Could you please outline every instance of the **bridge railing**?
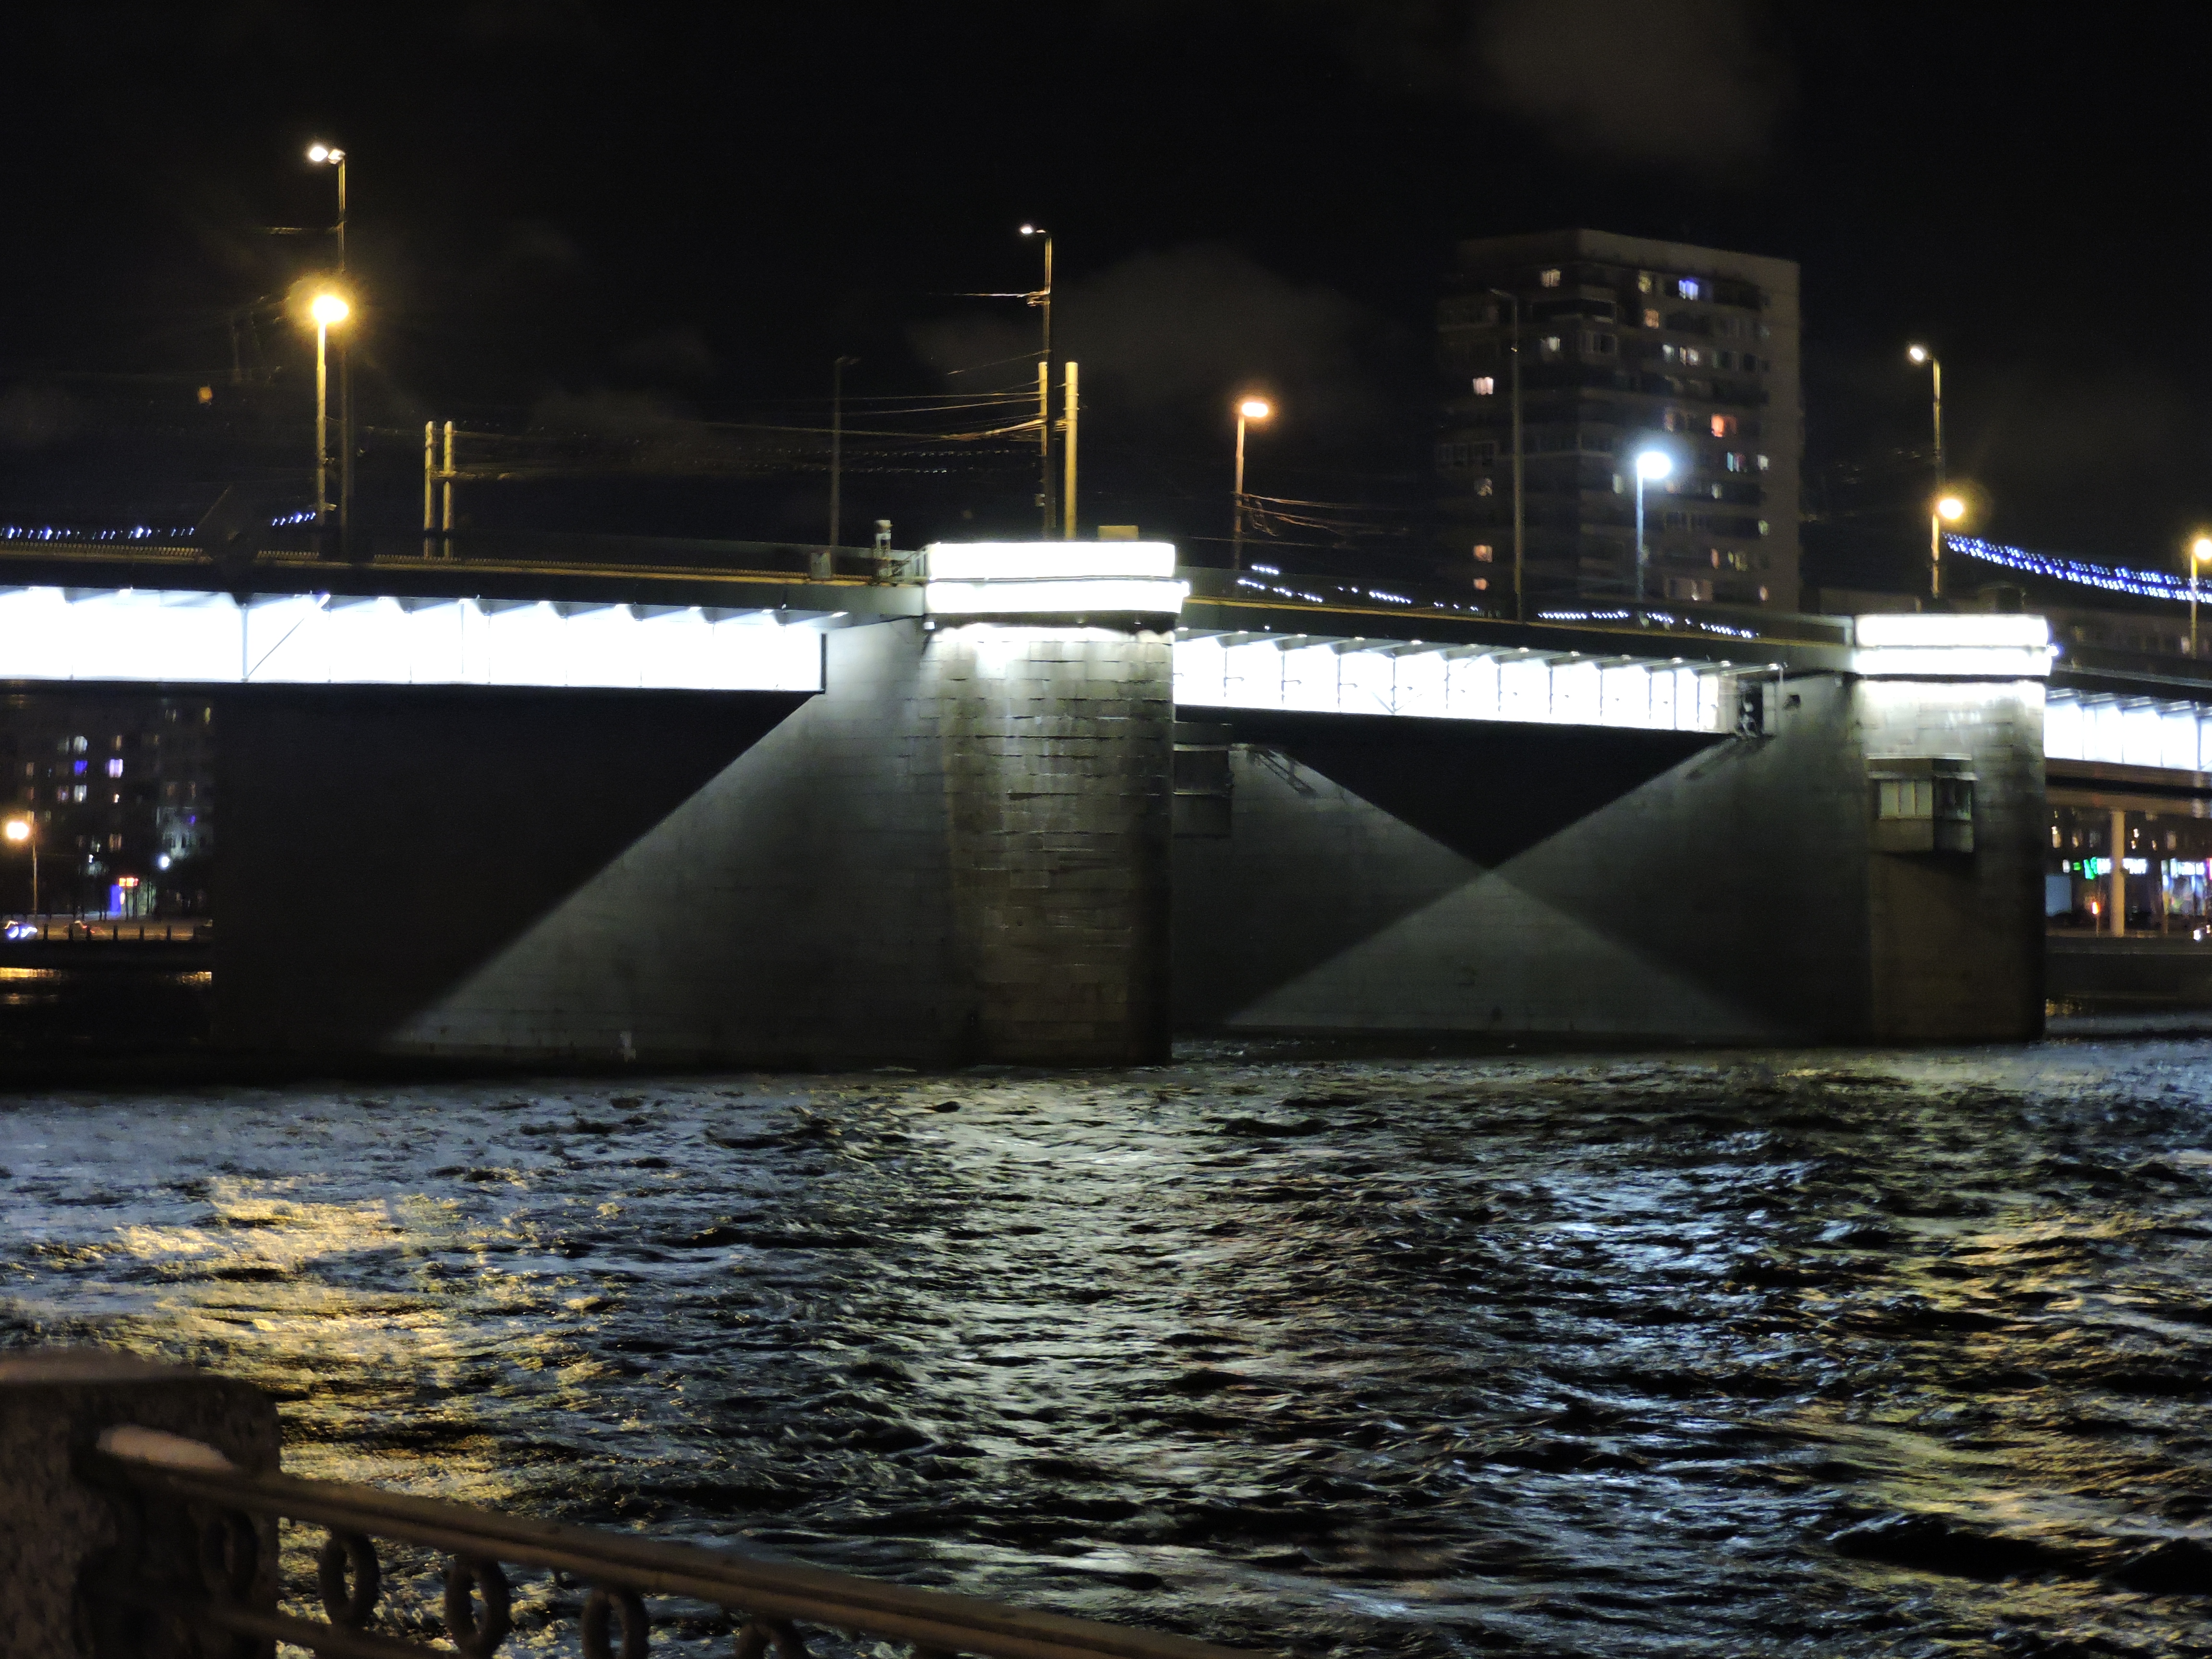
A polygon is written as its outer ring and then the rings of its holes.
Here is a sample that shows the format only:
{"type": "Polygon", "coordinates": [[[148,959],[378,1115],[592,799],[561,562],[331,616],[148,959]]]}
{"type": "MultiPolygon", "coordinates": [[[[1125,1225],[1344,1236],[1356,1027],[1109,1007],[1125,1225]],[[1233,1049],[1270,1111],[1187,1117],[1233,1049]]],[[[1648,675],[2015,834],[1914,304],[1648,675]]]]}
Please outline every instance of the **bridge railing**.
{"type": "Polygon", "coordinates": [[[1177,1636],[1135,1630],[805,1566],[747,1559],[702,1547],[532,1519],[361,1486],[241,1470],[213,1445],[128,1424],[104,1430],[84,1462],[88,1474],[131,1510],[121,1548],[105,1565],[100,1595],[141,1620],[127,1639],[139,1651],[170,1647],[215,1659],[247,1659],[283,1642],[331,1659],[395,1659],[440,1650],[373,1629],[384,1583],[379,1542],[427,1547],[445,1556],[443,1620],[454,1647],[469,1659],[489,1659],[514,1628],[509,1569],[540,1569],[586,1590],[580,1607],[571,1604],[586,1659],[647,1659],[653,1638],[647,1597],[678,1598],[718,1610],[733,1624],[735,1659],[808,1659],[805,1627],[905,1646],[920,1659],[1237,1659],[1232,1650],[1177,1636]],[[273,1557],[280,1520],[323,1530],[316,1576],[324,1618],[303,1618],[278,1607],[273,1557]]]}

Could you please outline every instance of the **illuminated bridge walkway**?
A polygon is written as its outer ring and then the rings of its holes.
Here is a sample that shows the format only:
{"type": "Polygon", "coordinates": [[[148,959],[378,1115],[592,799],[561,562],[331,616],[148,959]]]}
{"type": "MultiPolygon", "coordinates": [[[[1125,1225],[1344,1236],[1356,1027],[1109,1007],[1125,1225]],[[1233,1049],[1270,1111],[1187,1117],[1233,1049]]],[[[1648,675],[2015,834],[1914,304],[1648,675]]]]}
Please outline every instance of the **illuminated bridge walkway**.
{"type": "Polygon", "coordinates": [[[1149,543],[955,546],[888,559],[784,547],[461,536],[433,560],[413,546],[347,563],[280,550],[225,565],[191,544],[0,544],[0,678],[18,687],[204,687],[215,714],[218,1045],[326,1057],[398,1054],[517,1062],[1151,1061],[1176,1030],[1735,1041],[2017,1038],[2040,1028],[2049,807],[2058,789],[2206,796],[2212,690],[2162,661],[2053,651],[2036,616],[1784,617],[1723,610],[1554,612],[1518,626],[1443,596],[1276,574],[1176,568],[1173,549],[1149,543]]]}

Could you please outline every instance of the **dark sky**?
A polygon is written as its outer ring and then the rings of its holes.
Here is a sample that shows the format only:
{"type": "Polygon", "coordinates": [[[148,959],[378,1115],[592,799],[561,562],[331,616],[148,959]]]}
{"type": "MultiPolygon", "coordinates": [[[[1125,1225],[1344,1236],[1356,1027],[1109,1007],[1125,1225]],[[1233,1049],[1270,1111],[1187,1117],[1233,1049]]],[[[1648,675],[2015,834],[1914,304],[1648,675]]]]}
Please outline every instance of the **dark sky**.
{"type": "MultiPolygon", "coordinates": [[[[818,416],[833,356],[859,354],[849,387],[863,396],[937,392],[944,367],[1025,349],[1030,318],[1018,305],[945,296],[1030,285],[1035,252],[1012,231],[1033,216],[1057,232],[1064,323],[1092,392],[1091,512],[1205,532],[1226,484],[1226,399],[1248,383],[1272,386],[1285,406],[1253,488],[1326,500],[1388,499],[1425,465],[1430,308],[1455,237],[1583,224],[1779,254],[1804,263],[1811,463],[1821,472],[1924,441],[1925,381],[1901,360],[1906,338],[1930,335],[1944,351],[1954,464],[1987,489],[1996,536],[2106,559],[2172,562],[2182,532],[2212,514],[2212,355],[2205,342],[2203,12],[2179,6],[2106,10],[1613,0],[1121,0],[684,7],[539,0],[356,7],[82,3],[15,11],[2,39],[0,459],[19,501],[127,388],[228,368],[226,313],[295,282],[313,247],[256,230],[322,216],[329,182],[297,159],[314,136],[351,152],[363,418],[393,427],[447,415],[485,425],[818,416]]],[[[735,534],[803,534],[817,483],[716,506],[735,534]]],[[[985,520],[1023,499],[1016,479],[963,483],[985,520]]],[[[268,348],[296,370],[300,338],[277,330],[268,348]]],[[[944,495],[904,510],[944,518],[944,495]]]]}

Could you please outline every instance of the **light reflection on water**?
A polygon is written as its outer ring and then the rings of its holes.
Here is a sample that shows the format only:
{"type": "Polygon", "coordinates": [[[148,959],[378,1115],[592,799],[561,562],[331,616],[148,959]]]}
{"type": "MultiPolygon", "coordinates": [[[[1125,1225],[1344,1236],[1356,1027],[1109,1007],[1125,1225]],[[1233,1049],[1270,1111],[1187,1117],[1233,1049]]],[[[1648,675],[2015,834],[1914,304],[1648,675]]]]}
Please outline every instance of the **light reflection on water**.
{"type": "MultiPolygon", "coordinates": [[[[2212,1054],[2181,1043],[1925,1055],[1778,1055],[1645,1060],[1191,1063],[1101,1075],[915,1074],[229,1091],[0,1103],[8,1235],[0,1342],[102,1340],[254,1376],[283,1397],[292,1469],[788,1553],[817,1562],[1297,1652],[1983,1655],[2212,1651],[2212,1054]]],[[[545,1651],[572,1651],[567,1626],[526,1636],[545,1651]]]]}

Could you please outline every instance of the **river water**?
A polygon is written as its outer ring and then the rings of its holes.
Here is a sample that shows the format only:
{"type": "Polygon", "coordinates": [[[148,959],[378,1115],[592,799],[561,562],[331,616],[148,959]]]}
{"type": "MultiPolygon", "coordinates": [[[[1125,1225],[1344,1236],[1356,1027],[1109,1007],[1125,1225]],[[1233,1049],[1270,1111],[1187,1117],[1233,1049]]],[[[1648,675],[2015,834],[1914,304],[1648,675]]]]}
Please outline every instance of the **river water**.
{"type": "MultiPolygon", "coordinates": [[[[98,1340],[252,1376],[283,1399],[289,1468],[838,1566],[1297,1654],[2066,1656],[2212,1651],[2212,1045],[2152,1041],[1954,1052],[1376,1062],[1200,1051],[1172,1067],[1103,1073],[730,1077],[0,1097],[0,1344],[98,1340]]],[[[573,1590],[524,1581],[519,1651],[574,1652],[573,1590]]],[[[671,1606],[655,1652],[726,1651],[726,1638],[671,1606]]],[[[435,1595],[399,1562],[392,1617],[427,1630],[435,1595]]]]}

